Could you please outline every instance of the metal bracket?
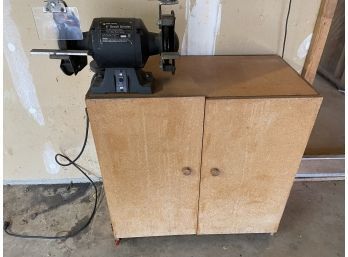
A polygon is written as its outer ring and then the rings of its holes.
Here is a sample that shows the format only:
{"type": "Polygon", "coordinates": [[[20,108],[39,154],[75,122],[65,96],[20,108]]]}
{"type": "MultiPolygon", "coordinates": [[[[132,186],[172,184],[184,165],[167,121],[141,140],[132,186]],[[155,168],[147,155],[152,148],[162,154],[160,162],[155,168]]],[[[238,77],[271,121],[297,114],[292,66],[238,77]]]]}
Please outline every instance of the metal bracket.
{"type": "Polygon", "coordinates": [[[164,60],[168,60],[177,59],[179,57],[179,53],[177,52],[162,52],[161,55],[161,59],[164,60]]]}
{"type": "Polygon", "coordinates": [[[174,24],[175,24],[175,15],[173,15],[173,10],[172,13],[169,15],[163,15],[162,12],[162,5],[173,5],[178,4],[178,0],[159,0],[159,16],[158,23],[160,29],[162,25],[166,26],[170,26],[174,24]]]}
{"type": "Polygon", "coordinates": [[[171,5],[178,4],[178,0],[159,0],[160,4],[163,5],[171,5]]]}
{"type": "Polygon", "coordinates": [[[162,14],[158,22],[158,25],[163,26],[173,26],[175,23],[175,16],[174,16],[170,14],[162,14]]]}
{"type": "Polygon", "coordinates": [[[86,50],[69,50],[51,49],[33,49],[30,51],[31,55],[49,55],[50,57],[54,56],[58,57],[54,59],[60,59],[60,56],[88,56],[88,51],[86,50]]]}
{"type": "Polygon", "coordinates": [[[62,0],[45,0],[44,2],[46,3],[43,9],[44,13],[45,12],[55,13],[66,12],[66,5],[64,1],[62,0]]]}

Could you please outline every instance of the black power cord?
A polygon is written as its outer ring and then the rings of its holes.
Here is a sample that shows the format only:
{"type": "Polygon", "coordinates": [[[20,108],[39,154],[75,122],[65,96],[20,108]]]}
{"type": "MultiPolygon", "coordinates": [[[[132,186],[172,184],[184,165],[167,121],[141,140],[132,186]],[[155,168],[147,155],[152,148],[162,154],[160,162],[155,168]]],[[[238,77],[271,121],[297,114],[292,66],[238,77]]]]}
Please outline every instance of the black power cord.
{"type": "Polygon", "coordinates": [[[11,225],[11,221],[4,221],[3,231],[8,235],[21,238],[42,239],[65,239],[70,238],[75,236],[85,229],[90,224],[94,217],[97,209],[98,199],[98,192],[97,187],[94,182],[81,168],[76,162],[80,158],[84,151],[87,143],[89,128],[89,119],[87,109],[85,109],[86,115],[86,128],[84,141],[80,152],[75,159],[71,160],[68,156],[61,154],[55,154],[55,160],[59,165],[64,167],[72,165],[82,173],[90,182],[94,188],[95,194],[95,200],[93,210],[87,222],[82,225],[79,229],[75,230],[70,230],[66,235],[60,236],[54,236],[32,235],[28,235],[16,233],[10,230],[11,225]],[[67,162],[64,163],[59,160],[59,158],[63,159],[67,162]]]}
{"type": "Polygon", "coordinates": [[[286,44],[287,37],[288,27],[288,22],[291,8],[292,2],[292,0],[289,0],[288,10],[286,20],[284,35],[283,44],[282,53],[282,57],[284,60],[284,55],[286,44]]]}

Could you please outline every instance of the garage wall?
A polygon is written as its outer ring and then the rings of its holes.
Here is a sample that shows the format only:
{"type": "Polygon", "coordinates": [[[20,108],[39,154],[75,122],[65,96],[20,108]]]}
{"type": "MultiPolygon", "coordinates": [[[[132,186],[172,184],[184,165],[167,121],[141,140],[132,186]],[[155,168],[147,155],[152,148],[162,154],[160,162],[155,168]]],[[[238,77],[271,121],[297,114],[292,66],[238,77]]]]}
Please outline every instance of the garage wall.
{"type": "MultiPolygon", "coordinates": [[[[59,71],[59,61],[40,56],[30,56],[29,51],[33,48],[56,48],[56,41],[39,41],[30,7],[41,6],[43,1],[4,0],[4,175],[5,183],[13,183],[65,181],[68,179],[81,177],[79,173],[72,168],[62,169],[54,163],[54,154],[61,151],[72,156],[77,154],[83,141],[85,121],[84,106],[84,97],[90,83],[92,73],[87,67],[77,76],[67,77],[59,71]]],[[[288,4],[288,0],[179,0],[180,4],[173,7],[177,17],[177,32],[182,43],[180,49],[182,54],[224,55],[233,54],[280,54],[282,50],[283,35],[288,4]]],[[[88,29],[94,17],[141,17],[149,30],[155,31],[158,12],[157,0],[69,0],[68,5],[78,7],[83,31],[88,29]]],[[[320,0],[294,0],[289,21],[288,39],[286,45],[285,58],[299,73],[302,68],[319,8],[320,0]]],[[[92,136],[90,135],[85,153],[79,162],[93,174],[100,175],[92,136]]]]}

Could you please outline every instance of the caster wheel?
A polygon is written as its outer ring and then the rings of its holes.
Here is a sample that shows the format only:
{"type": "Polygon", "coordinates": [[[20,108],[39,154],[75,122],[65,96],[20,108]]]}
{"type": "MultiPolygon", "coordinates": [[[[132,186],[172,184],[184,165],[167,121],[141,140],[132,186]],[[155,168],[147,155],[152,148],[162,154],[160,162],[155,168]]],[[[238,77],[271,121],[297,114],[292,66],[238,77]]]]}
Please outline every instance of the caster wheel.
{"type": "Polygon", "coordinates": [[[120,245],[121,241],[121,239],[115,239],[115,246],[118,247],[120,245]]]}

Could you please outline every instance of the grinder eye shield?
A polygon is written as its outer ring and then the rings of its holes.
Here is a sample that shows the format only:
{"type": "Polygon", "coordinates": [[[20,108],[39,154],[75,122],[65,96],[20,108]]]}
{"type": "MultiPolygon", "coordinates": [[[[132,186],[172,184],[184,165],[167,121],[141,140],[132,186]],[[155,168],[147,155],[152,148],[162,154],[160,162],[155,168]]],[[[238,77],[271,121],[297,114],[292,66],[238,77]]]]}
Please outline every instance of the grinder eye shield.
{"type": "Polygon", "coordinates": [[[42,7],[33,7],[32,11],[35,22],[37,32],[40,40],[83,40],[83,35],[81,30],[78,9],[75,7],[65,7],[64,11],[58,12],[48,12],[42,7]]]}

